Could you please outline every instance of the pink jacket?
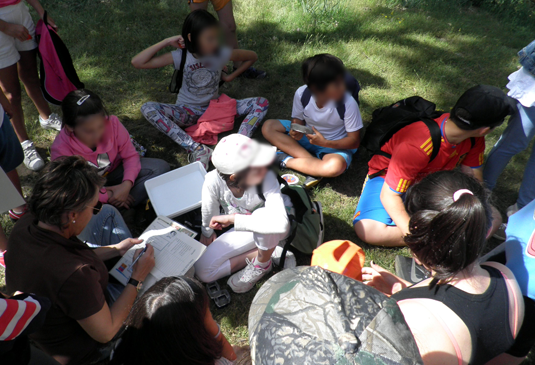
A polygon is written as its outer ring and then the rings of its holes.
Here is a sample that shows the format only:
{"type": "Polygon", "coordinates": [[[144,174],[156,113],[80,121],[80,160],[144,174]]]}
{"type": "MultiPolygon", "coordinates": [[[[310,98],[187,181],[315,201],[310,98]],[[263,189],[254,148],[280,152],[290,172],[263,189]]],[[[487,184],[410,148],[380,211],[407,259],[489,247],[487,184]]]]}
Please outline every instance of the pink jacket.
{"type": "MultiPolygon", "coordinates": [[[[130,138],[129,133],[116,116],[110,116],[107,121],[106,129],[101,141],[95,151],[92,150],[77,139],[78,138],[64,127],[57,136],[51,147],[51,156],[52,160],[65,156],[79,155],[88,161],[89,164],[95,167],[99,170],[99,174],[105,176],[109,173],[114,170],[122,163],[124,170],[123,181],[130,181],[134,184],[141,168],[139,155],[132,144],[130,138]]],[[[105,189],[102,189],[99,200],[104,203],[108,201],[108,196],[105,189]]]]}
{"type": "Polygon", "coordinates": [[[200,143],[210,145],[216,145],[218,141],[218,134],[228,131],[233,129],[234,125],[235,117],[237,113],[236,107],[237,101],[223,94],[217,99],[211,100],[207,109],[195,125],[189,127],[185,130],[187,134],[191,136],[194,141],[200,143]]]}

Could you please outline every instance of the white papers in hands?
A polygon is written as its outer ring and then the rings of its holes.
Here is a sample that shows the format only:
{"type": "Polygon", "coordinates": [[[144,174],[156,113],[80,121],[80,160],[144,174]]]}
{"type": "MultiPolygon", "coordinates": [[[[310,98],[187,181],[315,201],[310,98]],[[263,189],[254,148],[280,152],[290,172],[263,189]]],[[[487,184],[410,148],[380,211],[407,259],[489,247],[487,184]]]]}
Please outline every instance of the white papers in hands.
{"type": "Polygon", "coordinates": [[[125,286],[132,275],[132,264],[135,258],[135,251],[144,247],[148,242],[154,247],[155,260],[155,266],[144,282],[143,287],[143,292],[164,277],[184,275],[202,255],[207,247],[192,238],[196,235],[196,233],[164,216],[158,216],[139,238],[144,240],[142,243],[134,246],[123,256],[109,273],[125,286]]]}

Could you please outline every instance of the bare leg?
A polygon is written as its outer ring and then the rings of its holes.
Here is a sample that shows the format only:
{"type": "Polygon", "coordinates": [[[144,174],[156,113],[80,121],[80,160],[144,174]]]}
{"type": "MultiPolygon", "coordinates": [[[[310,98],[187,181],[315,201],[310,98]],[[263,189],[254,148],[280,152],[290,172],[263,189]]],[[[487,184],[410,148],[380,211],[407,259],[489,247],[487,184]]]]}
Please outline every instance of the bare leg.
{"type": "Polygon", "coordinates": [[[254,249],[243,254],[232,258],[230,259],[231,273],[234,273],[242,269],[246,266],[246,259],[249,259],[251,261],[256,257],[258,256],[258,249],[254,248],[256,249],[254,249]]]}
{"type": "Polygon", "coordinates": [[[361,240],[371,245],[390,247],[396,247],[405,246],[401,230],[395,226],[389,226],[380,222],[368,219],[363,219],[355,223],[354,228],[357,235],[361,240]]]}
{"type": "Polygon", "coordinates": [[[12,106],[13,114],[11,122],[20,142],[23,142],[29,139],[24,122],[24,115],[21,102],[21,89],[17,69],[17,64],[1,69],[0,70],[0,85],[2,89],[12,106]]]}
{"type": "Polygon", "coordinates": [[[333,177],[341,175],[347,168],[346,160],[341,156],[336,154],[327,154],[321,160],[313,156],[295,140],[287,134],[284,126],[277,120],[269,120],[264,123],[262,131],[265,138],[280,149],[294,158],[287,161],[286,166],[291,169],[295,170],[304,174],[319,177],[333,177]]]}
{"type": "MultiPolygon", "coordinates": [[[[220,23],[225,33],[226,42],[228,46],[234,49],[238,49],[239,47],[236,32],[236,27],[235,18],[234,18],[232,1],[229,1],[223,8],[217,11],[220,23]]],[[[241,62],[234,62],[234,67],[238,68],[241,64],[241,62]]]]}
{"type": "Polygon", "coordinates": [[[41,91],[39,79],[37,71],[37,55],[36,50],[28,51],[20,52],[20,57],[18,70],[20,79],[24,85],[28,95],[32,100],[38,111],[40,116],[46,121],[51,114],[51,110],[41,91]]]}

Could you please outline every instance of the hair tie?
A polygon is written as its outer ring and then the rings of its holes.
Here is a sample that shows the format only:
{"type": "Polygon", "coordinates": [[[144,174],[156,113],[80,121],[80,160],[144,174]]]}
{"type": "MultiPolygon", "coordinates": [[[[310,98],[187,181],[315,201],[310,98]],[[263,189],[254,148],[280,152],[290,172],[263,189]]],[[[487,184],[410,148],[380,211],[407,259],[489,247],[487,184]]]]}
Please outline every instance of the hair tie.
{"type": "Polygon", "coordinates": [[[81,106],[86,100],[90,98],[90,95],[85,95],[83,96],[77,101],[77,105],[81,106]]]}
{"type": "Polygon", "coordinates": [[[453,200],[454,202],[458,201],[461,196],[465,194],[474,195],[470,190],[466,189],[458,189],[453,195],[453,200]]]}

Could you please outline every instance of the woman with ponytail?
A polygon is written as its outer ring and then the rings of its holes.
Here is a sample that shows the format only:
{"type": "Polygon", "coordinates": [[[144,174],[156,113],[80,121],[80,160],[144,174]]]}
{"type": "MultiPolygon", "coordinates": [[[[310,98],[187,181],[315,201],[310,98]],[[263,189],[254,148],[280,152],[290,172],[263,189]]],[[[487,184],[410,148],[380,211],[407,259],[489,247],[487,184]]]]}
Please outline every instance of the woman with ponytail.
{"type": "Polygon", "coordinates": [[[512,272],[503,265],[495,263],[479,264],[478,259],[485,247],[487,233],[491,226],[491,209],[486,191],[479,181],[459,171],[445,171],[430,175],[409,189],[405,201],[405,207],[410,216],[409,234],[403,239],[416,260],[431,272],[431,277],[413,286],[372,262],[370,268],[363,268],[363,280],[369,285],[395,298],[415,338],[425,365],[439,365],[486,364],[518,364],[523,360],[506,353],[512,348],[523,321],[524,311],[522,295],[512,272]]]}

